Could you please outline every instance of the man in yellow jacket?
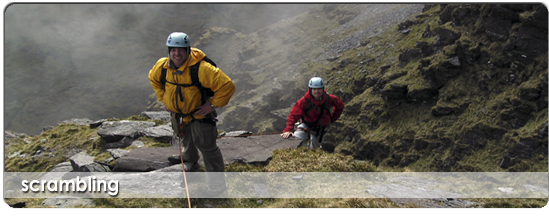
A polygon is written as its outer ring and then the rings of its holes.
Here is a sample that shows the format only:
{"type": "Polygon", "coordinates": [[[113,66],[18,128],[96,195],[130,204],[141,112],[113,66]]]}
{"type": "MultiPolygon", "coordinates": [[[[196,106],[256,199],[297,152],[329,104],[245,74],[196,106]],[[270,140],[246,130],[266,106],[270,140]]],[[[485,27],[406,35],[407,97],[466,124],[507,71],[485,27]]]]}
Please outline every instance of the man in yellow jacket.
{"type": "Polygon", "coordinates": [[[170,56],[159,59],[149,73],[149,79],[158,99],[164,104],[166,109],[170,112],[174,134],[180,137],[181,141],[185,171],[190,171],[196,165],[199,158],[197,148],[202,153],[206,172],[224,172],[224,162],[221,152],[216,143],[217,135],[215,108],[227,105],[235,90],[234,82],[221,70],[208,62],[202,61],[206,55],[201,50],[191,47],[188,35],[181,32],[174,32],[169,35],[166,43],[170,56]],[[191,76],[191,67],[198,64],[198,79],[202,87],[211,89],[215,94],[211,97],[202,92],[198,86],[194,86],[191,76]]]}

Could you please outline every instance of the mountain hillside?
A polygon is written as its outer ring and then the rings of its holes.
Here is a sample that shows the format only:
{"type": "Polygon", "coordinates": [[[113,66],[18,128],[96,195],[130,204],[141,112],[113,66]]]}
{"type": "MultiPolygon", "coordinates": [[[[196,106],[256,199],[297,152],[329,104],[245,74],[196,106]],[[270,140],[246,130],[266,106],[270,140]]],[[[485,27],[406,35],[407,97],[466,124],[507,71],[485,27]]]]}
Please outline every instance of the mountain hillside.
{"type": "MultiPolygon", "coordinates": [[[[156,99],[146,77],[155,60],[166,54],[164,39],[173,30],[189,30],[194,46],[203,50],[236,83],[237,89],[228,106],[219,109],[221,131],[245,130],[257,133],[281,131],[291,107],[306,92],[308,79],[316,75],[325,79],[328,91],[345,101],[344,113],[324,137],[324,149],[276,149],[269,161],[258,165],[234,162],[225,166],[227,172],[548,172],[548,167],[548,9],[542,4],[338,4],[276,5],[268,4],[96,5],[43,5],[45,14],[66,13],[81,21],[39,20],[35,13],[18,14],[8,8],[6,14],[5,75],[5,172],[38,172],[51,171],[77,153],[84,151],[102,164],[114,159],[108,148],[124,145],[120,150],[127,151],[140,147],[158,147],[173,146],[166,140],[159,141],[144,134],[135,135],[138,145],[107,141],[98,135],[98,129],[90,127],[104,121],[144,121],[153,126],[167,126],[168,122],[138,115],[143,110],[163,110],[162,105],[156,99]],[[55,124],[73,117],[86,118],[66,121],[35,136],[16,133],[55,124]],[[50,28],[39,35],[31,35],[34,27],[23,28],[15,24],[25,24],[32,20],[50,28]],[[97,23],[80,23],[97,19],[106,21],[103,28],[97,23]],[[85,40],[80,46],[70,39],[85,40]],[[85,14],[79,6],[94,14],[85,14]],[[64,33],[66,26],[74,31],[64,33]],[[121,43],[119,36],[128,37],[121,43]],[[186,17],[179,14],[187,9],[186,17]]],[[[343,198],[264,198],[219,200],[192,199],[200,207],[362,207],[544,207],[547,203],[547,198],[439,198],[435,199],[343,198]]],[[[187,203],[185,199],[145,198],[128,199],[103,198],[96,201],[98,207],[184,207],[187,203]]],[[[43,207],[42,200],[31,199],[28,203],[30,207],[43,207]]],[[[8,199],[7,204],[19,204],[20,199],[8,199]]]]}
{"type": "Polygon", "coordinates": [[[324,141],[336,146],[335,150],[361,159],[373,161],[377,165],[392,167],[408,167],[422,171],[531,171],[547,171],[547,9],[541,4],[510,5],[491,4],[423,5],[326,5],[314,7],[308,12],[246,35],[227,29],[209,29],[196,44],[217,55],[224,49],[214,44],[229,43],[229,66],[224,68],[237,83],[237,91],[229,106],[223,111],[221,128],[254,130],[258,132],[279,131],[284,128],[286,118],[294,102],[304,94],[309,77],[320,76],[327,80],[327,91],[342,98],[347,105],[340,120],[332,126],[324,141]]]}
{"type": "Polygon", "coordinates": [[[459,5],[430,5],[425,7],[422,14],[401,23],[391,31],[383,35],[364,40],[367,44],[339,58],[337,70],[350,75],[348,79],[333,75],[329,77],[333,91],[343,88],[342,96],[348,99],[345,115],[337,126],[333,126],[331,141],[338,145],[336,150],[352,155],[359,159],[368,159],[379,165],[394,167],[408,167],[421,171],[547,171],[547,9],[542,5],[504,5],[463,4],[459,5]]]}
{"type": "Polygon", "coordinates": [[[327,91],[340,97],[346,105],[343,115],[330,129],[324,140],[335,151],[385,167],[405,168],[416,171],[547,171],[547,8],[541,4],[440,4],[428,5],[396,4],[224,5],[204,4],[162,5],[33,5],[32,10],[45,11],[39,7],[48,7],[47,13],[53,14],[83,7],[94,13],[74,17],[90,23],[81,23],[60,19],[50,19],[42,24],[59,24],[41,35],[32,35],[32,26],[26,29],[16,25],[36,19],[36,15],[25,17],[16,16],[17,6],[6,11],[5,106],[5,127],[12,130],[38,124],[42,127],[75,117],[95,119],[135,115],[146,109],[153,110],[162,108],[154,96],[146,75],[155,60],[165,55],[164,39],[173,30],[190,30],[194,46],[203,50],[236,82],[237,90],[227,107],[220,109],[220,130],[246,130],[254,132],[275,132],[283,130],[289,110],[305,92],[308,79],[318,75],[327,81],[327,91]],[[188,23],[176,22],[167,18],[180,19],[191,18],[188,23]],[[178,12],[191,8],[189,13],[180,18],[178,12]],[[134,12],[160,11],[139,16],[134,12]],[[89,30],[106,30],[110,31],[90,34],[89,30]],[[43,47],[34,47],[31,43],[46,43],[43,47]],[[72,32],[59,32],[66,27],[73,28],[72,32]],[[258,14],[242,14],[243,9],[258,14]],[[83,40],[77,44],[69,39],[83,40]],[[98,19],[107,23],[92,23],[98,19]]]}

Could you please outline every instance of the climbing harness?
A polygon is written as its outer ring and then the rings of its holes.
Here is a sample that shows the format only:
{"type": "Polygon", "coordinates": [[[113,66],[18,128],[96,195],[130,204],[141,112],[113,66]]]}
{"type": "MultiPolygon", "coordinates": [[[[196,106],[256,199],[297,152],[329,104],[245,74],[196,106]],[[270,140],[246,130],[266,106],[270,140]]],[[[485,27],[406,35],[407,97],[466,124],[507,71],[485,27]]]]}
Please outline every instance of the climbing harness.
{"type": "Polygon", "coordinates": [[[315,106],[313,102],[309,99],[307,99],[308,103],[308,109],[306,110],[304,115],[308,113],[314,109],[314,108],[318,107],[320,108],[320,112],[318,117],[316,121],[311,123],[312,122],[307,122],[303,120],[305,118],[301,118],[302,122],[306,124],[309,128],[311,130],[315,131],[317,136],[318,134],[319,136],[319,142],[321,142],[324,134],[325,134],[326,127],[321,125],[320,126],[316,126],[317,123],[321,120],[323,116],[325,111],[331,116],[333,114],[328,106],[330,97],[328,93],[326,93],[326,98],[324,103],[320,106],[315,106]]]}
{"type": "MultiPolygon", "coordinates": [[[[198,120],[194,116],[196,109],[189,113],[183,113],[179,107],[179,103],[184,101],[183,93],[181,87],[197,87],[201,93],[201,105],[205,104],[208,97],[213,97],[214,93],[210,88],[206,88],[200,83],[198,75],[199,71],[200,62],[204,61],[209,63],[215,67],[217,67],[214,61],[205,56],[201,61],[190,67],[191,72],[191,76],[192,84],[183,84],[175,83],[167,81],[166,74],[167,76],[167,69],[162,68],[161,73],[161,77],[160,81],[162,85],[166,85],[166,83],[172,84],[177,86],[175,91],[176,97],[175,101],[177,101],[175,105],[178,112],[179,117],[183,118],[189,116],[194,120],[198,120]]],[[[204,120],[200,120],[215,125],[216,119],[208,117],[214,121],[204,120]]],[[[179,75],[184,73],[177,69],[174,74],[179,75]]]]}

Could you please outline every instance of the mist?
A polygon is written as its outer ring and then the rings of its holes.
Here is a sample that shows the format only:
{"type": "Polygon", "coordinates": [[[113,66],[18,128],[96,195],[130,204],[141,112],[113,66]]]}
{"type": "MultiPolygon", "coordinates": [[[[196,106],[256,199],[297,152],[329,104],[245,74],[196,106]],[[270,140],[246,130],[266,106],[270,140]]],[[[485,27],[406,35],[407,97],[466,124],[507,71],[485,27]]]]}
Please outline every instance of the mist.
{"type": "MultiPolygon", "coordinates": [[[[212,27],[222,27],[232,29],[242,33],[250,33],[300,12],[308,5],[244,4],[12,4],[5,8],[4,19],[4,129],[29,134],[39,134],[43,127],[53,125],[72,118],[87,118],[91,120],[106,118],[123,118],[139,114],[146,109],[148,97],[154,92],[147,77],[149,71],[159,58],[167,56],[165,41],[170,32],[185,31],[191,38],[191,43],[200,37],[204,31],[212,27]]],[[[230,63],[229,59],[217,59],[221,66],[225,63],[230,63]]],[[[221,48],[224,44],[215,44],[221,48]]]]}

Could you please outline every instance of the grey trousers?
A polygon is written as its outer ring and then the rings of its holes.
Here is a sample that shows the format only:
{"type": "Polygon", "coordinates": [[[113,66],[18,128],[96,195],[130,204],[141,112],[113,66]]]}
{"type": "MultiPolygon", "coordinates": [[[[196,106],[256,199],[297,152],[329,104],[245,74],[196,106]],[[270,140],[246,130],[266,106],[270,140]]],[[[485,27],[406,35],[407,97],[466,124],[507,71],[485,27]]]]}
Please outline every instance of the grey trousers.
{"type": "Polygon", "coordinates": [[[315,131],[310,131],[305,123],[300,123],[296,128],[295,133],[294,131],[294,136],[302,140],[298,147],[303,146],[305,146],[310,149],[315,148],[321,148],[321,145],[319,141],[320,134],[320,132],[318,136],[315,131]]]}
{"type": "MultiPolygon", "coordinates": [[[[193,121],[187,124],[183,128],[183,134],[181,143],[182,147],[183,161],[193,163],[198,162],[199,158],[198,150],[201,152],[204,159],[204,165],[207,172],[224,172],[224,160],[221,151],[217,145],[216,140],[218,135],[217,128],[215,125],[198,121],[193,121]]],[[[220,174],[208,174],[208,184],[217,186],[220,185],[225,186],[225,182],[224,175],[220,174]],[[219,175],[214,178],[210,178],[210,175],[219,175]]],[[[171,113],[172,127],[174,131],[174,136],[177,136],[179,132],[179,122],[175,117],[175,113],[171,113]]]]}

